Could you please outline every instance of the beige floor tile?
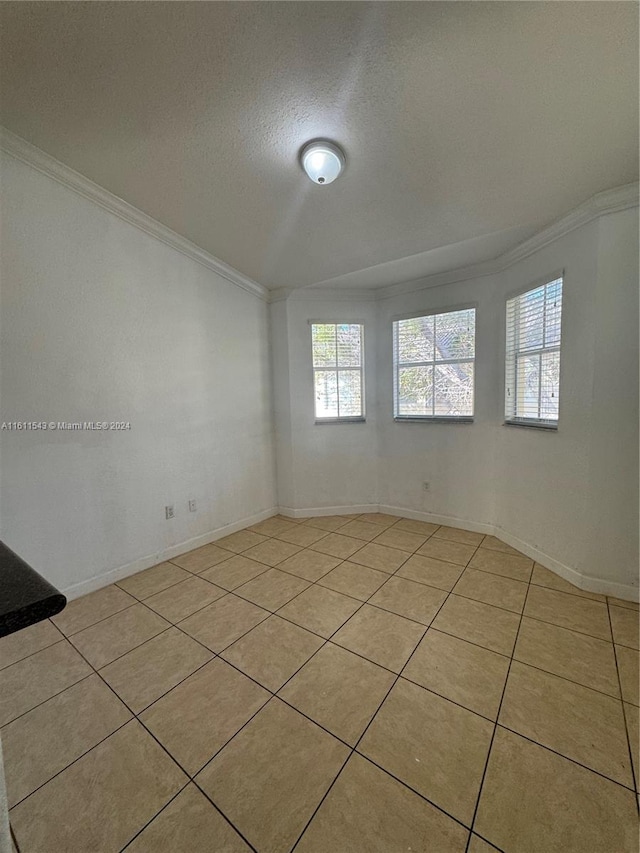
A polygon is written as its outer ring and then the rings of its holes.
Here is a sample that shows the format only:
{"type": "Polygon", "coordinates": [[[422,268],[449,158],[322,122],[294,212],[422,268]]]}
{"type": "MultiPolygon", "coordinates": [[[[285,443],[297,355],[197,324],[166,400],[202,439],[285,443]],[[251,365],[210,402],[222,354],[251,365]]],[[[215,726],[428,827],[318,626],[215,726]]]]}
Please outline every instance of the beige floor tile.
{"type": "Polygon", "coordinates": [[[210,659],[213,654],[198,643],[175,628],[170,629],[128,653],[101,670],[101,675],[126,704],[136,713],[140,712],[210,659]]]}
{"type": "Polygon", "coordinates": [[[451,594],[432,623],[433,628],[469,641],[502,654],[511,655],[515,641],[520,619],[518,615],[483,603],[451,594]]]}
{"type": "Polygon", "coordinates": [[[399,530],[394,526],[385,530],[385,531],[375,538],[374,543],[394,548],[411,553],[415,552],[420,546],[424,544],[428,537],[406,531],[399,530]]]}
{"type": "Polygon", "coordinates": [[[263,853],[288,853],[342,766],[348,755],[347,747],[278,699],[272,699],[241,732],[214,759],[197,778],[197,782],[252,845],[263,853]]]}
{"type": "Polygon", "coordinates": [[[440,538],[476,547],[478,547],[484,538],[484,534],[474,532],[459,528],[444,526],[440,526],[434,534],[434,538],[440,538]]]}
{"type": "Polygon", "coordinates": [[[515,659],[583,685],[619,698],[620,694],[614,652],[612,643],[533,619],[524,616],[521,624],[514,654],[515,659]]]}
{"type": "Polygon", "coordinates": [[[331,636],[345,622],[351,617],[360,606],[360,601],[332,590],[314,584],[288,603],[278,611],[279,615],[308,630],[327,638],[331,636]]]}
{"type": "Polygon", "coordinates": [[[143,605],[137,604],[81,631],[71,636],[70,641],[94,668],[99,669],[170,627],[169,622],[143,605]]]}
{"type": "Polygon", "coordinates": [[[531,583],[540,586],[553,589],[596,601],[606,601],[605,596],[585,591],[580,589],[555,573],[535,562],[531,579],[531,583]]]}
{"type": "Polygon", "coordinates": [[[320,648],[324,641],[319,637],[277,616],[271,616],[234,643],[221,654],[223,658],[274,693],[320,648]]]}
{"type": "Polygon", "coordinates": [[[216,540],[215,544],[219,547],[238,554],[246,551],[267,541],[268,537],[255,533],[250,530],[241,530],[237,532],[216,540]]]}
{"type": "Polygon", "coordinates": [[[394,687],[361,741],[358,750],[451,815],[469,826],[472,818],[494,727],[489,721],[439,696],[401,678],[394,687]]]}
{"type": "Polygon", "coordinates": [[[332,638],[333,642],[358,654],[395,672],[400,671],[424,634],[425,627],[397,615],[365,604],[332,638]]]}
{"type": "Polygon", "coordinates": [[[270,569],[265,573],[236,589],[235,594],[259,606],[271,611],[277,610],[304,590],[310,586],[308,582],[291,574],[274,569],[270,569]]]}
{"type": "Polygon", "coordinates": [[[501,540],[493,536],[486,535],[482,543],[482,547],[485,548],[511,554],[524,556],[518,551],[501,540]]]}
{"type": "Polygon", "coordinates": [[[67,640],[62,640],[0,671],[0,727],[69,687],[92,673],[89,666],[67,640]]]}
{"type": "Polygon", "coordinates": [[[311,549],[334,557],[345,559],[363,547],[363,541],[352,537],[344,536],[339,533],[330,533],[325,537],[310,546],[311,549]]]}
{"type": "Polygon", "coordinates": [[[171,562],[190,572],[198,574],[206,569],[225,561],[229,559],[230,555],[229,551],[221,548],[214,543],[210,543],[182,555],[171,559],[171,562]]]}
{"type": "Polygon", "coordinates": [[[350,521],[354,517],[350,516],[321,516],[317,517],[311,517],[303,520],[304,524],[320,529],[332,532],[342,527],[350,521]]]}
{"type": "Polygon", "coordinates": [[[69,602],[61,613],[53,617],[51,621],[67,636],[77,632],[107,617],[136,603],[133,598],[117,586],[111,585],[69,602]]]}
{"type": "Polygon", "coordinates": [[[521,853],[608,853],[637,850],[638,829],[637,809],[632,792],[536,744],[498,727],[492,749],[484,782],[474,829],[501,849],[521,853]]]}
{"type": "Polygon", "coordinates": [[[317,581],[341,563],[341,559],[306,549],[301,551],[279,564],[278,568],[283,571],[286,571],[311,582],[317,581]]]}
{"type": "Polygon", "coordinates": [[[268,692],[218,657],[201,668],[148,708],[139,718],[189,775],[193,776],[253,715],[271,697],[268,692]]]}
{"type": "Polygon", "coordinates": [[[562,678],[514,661],[510,671],[499,717],[500,724],[517,732],[622,784],[632,787],[632,777],[622,705],[620,701],[562,678]]]}
{"type": "Polygon", "coordinates": [[[21,850],[37,853],[80,853],[118,851],[174,796],[187,781],[185,775],[137,721],[131,721],[81,758],[12,810],[11,821],[21,850]]]}
{"type": "Polygon", "coordinates": [[[470,840],[469,846],[466,853],[493,853],[498,850],[483,839],[472,833],[470,840]]]}
{"type": "Polygon", "coordinates": [[[477,571],[467,567],[454,587],[455,594],[518,613],[522,613],[528,588],[527,584],[483,571],[477,571]]]}
{"type": "Polygon", "coordinates": [[[573,595],[532,585],[529,590],[525,610],[525,615],[606,640],[611,640],[611,631],[606,604],[589,600],[573,595]]]}
{"type": "Polygon", "coordinates": [[[265,563],[257,562],[244,556],[238,555],[201,573],[201,577],[210,582],[226,590],[233,590],[252,579],[267,571],[268,567],[265,563]]]}
{"type": "Polygon", "coordinates": [[[419,549],[417,553],[423,556],[431,557],[449,562],[457,565],[466,566],[477,549],[473,546],[467,545],[443,539],[436,539],[434,535],[419,549]]]}
{"type": "MultiPolygon", "coordinates": [[[[253,547],[245,552],[245,556],[249,558],[273,567],[282,562],[301,550],[300,546],[274,539],[269,539],[261,544],[253,547]]],[[[324,542],[323,538],[320,542],[324,542]]]]}
{"type": "Polygon", "coordinates": [[[349,536],[366,541],[370,541],[380,534],[382,529],[380,525],[373,524],[357,519],[349,522],[340,529],[340,534],[349,536]]]}
{"type": "Polygon", "coordinates": [[[0,670],[62,640],[63,636],[50,620],[46,619],[35,624],[0,638],[0,670]]]}
{"type": "Polygon", "coordinates": [[[370,597],[384,583],[388,580],[388,574],[346,561],[320,579],[318,584],[353,597],[363,601],[370,597]]]}
{"type": "Polygon", "coordinates": [[[349,744],[354,746],[386,695],[395,678],[392,673],[338,646],[327,644],[284,686],[279,695],[307,716],[349,744]]]}
{"type": "Polygon", "coordinates": [[[404,578],[392,577],[374,594],[368,603],[428,626],[447,597],[445,592],[404,578]]]}
{"type": "Polygon", "coordinates": [[[617,644],[632,647],[630,648],[640,649],[639,624],[639,615],[635,611],[625,608],[614,606],[609,607],[614,642],[617,644]]]}
{"type": "Polygon", "coordinates": [[[418,555],[412,555],[397,572],[397,576],[403,577],[447,591],[451,591],[462,573],[463,568],[444,561],[418,555]]]}
{"type": "Polygon", "coordinates": [[[640,611],[640,606],[638,602],[607,596],[608,604],[623,607],[637,611],[640,611]]]}
{"type": "Polygon", "coordinates": [[[404,530],[413,533],[429,537],[438,529],[439,525],[427,522],[411,519],[401,518],[396,523],[395,527],[400,530],[404,530]]]}
{"type": "Polygon", "coordinates": [[[215,843],[215,853],[250,853],[250,849],[219,812],[203,794],[193,784],[189,784],[134,840],[126,849],[126,853],[198,853],[214,853],[211,843],[215,843]]]}
{"type": "Polygon", "coordinates": [[[248,530],[269,537],[276,537],[280,534],[294,529],[297,525],[291,520],[275,517],[271,517],[248,528],[248,530]]]}
{"type": "Polygon", "coordinates": [[[2,743],[9,807],[23,799],[129,720],[133,716],[96,674],[84,679],[6,726],[2,730],[2,743]]]}
{"type": "Polygon", "coordinates": [[[481,570],[515,580],[529,582],[532,574],[533,560],[522,556],[508,554],[480,547],[473,556],[469,564],[469,568],[481,570]]]}
{"type": "Polygon", "coordinates": [[[269,616],[269,612],[232,594],[228,594],[179,623],[179,628],[216,653],[221,651],[269,616]]]}
{"type": "Polygon", "coordinates": [[[327,853],[331,851],[350,851],[396,853],[431,850],[438,853],[464,853],[466,847],[467,831],[439,810],[359,755],[353,754],[296,848],[296,853],[327,853]]]}
{"type": "Polygon", "coordinates": [[[409,555],[407,553],[394,548],[372,543],[368,543],[357,552],[351,556],[350,561],[377,570],[392,574],[407,560],[409,555]]]}
{"type": "Polygon", "coordinates": [[[276,538],[283,541],[303,547],[307,547],[327,535],[327,532],[310,526],[297,524],[299,525],[292,525],[290,529],[277,534],[276,538]]]}
{"type": "Polygon", "coordinates": [[[640,726],[639,707],[624,702],[624,708],[625,718],[635,778],[636,790],[640,791],[640,726]]]}
{"type": "Polygon", "coordinates": [[[365,513],[358,516],[359,520],[364,522],[371,523],[381,526],[388,527],[396,523],[399,519],[399,517],[383,513],[365,513]]]}
{"type": "Polygon", "coordinates": [[[421,642],[403,672],[404,677],[491,720],[496,719],[509,667],[509,658],[452,636],[430,629],[421,642]]]}
{"type": "Polygon", "coordinates": [[[151,608],[170,622],[175,623],[185,618],[226,594],[226,590],[215,585],[200,577],[192,577],[176,585],[145,600],[145,605],[151,608]]]}
{"type": "Polygon", "coordinates": [[[140,601],[191,577],[190,573],[171,563],[165,562],[155,566],[117,582],[118,586],[140,601]]]}
{"type": "Polygon", "coordinates": [[[615,651],[622,692],[622,696],[624,700],[637,706],[640,705],[639,696],[639,691],[640,653],[636,650],[623,646],[615,645],[615,651]]]}

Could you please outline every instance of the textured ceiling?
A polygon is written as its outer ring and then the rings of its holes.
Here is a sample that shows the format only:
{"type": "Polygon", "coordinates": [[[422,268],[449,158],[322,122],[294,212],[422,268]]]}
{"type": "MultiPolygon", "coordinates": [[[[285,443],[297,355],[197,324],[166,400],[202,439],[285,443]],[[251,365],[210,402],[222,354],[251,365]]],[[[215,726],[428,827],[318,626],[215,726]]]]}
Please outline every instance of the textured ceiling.
{"type": "Polygon", "coordinates": [[[272,288],[304,286],[331,279],[333,284],[382,285],[495,255],[600,191],[638,179],[638,5],[631,2],[121,2],[5,2],[0,5],[0,120],[5,126],[250,277],[272,288]],[[347,153],[347,171],[334,185],[315,187],[301,172],[296,155],[304,142],[320,135],[339,141],[347,153]]]}

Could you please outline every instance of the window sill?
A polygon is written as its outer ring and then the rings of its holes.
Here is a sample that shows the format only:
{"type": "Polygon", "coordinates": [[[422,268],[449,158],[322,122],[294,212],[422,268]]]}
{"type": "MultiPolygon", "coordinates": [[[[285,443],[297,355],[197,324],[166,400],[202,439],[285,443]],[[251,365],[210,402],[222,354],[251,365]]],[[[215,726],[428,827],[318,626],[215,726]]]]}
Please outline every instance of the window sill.
{"type": "Polygon", "coordinates": [[[557,431],[558,427],[558,423],[548,423],[533,421],[524,421],[506,420],[503,425],[508,426],[532,429],[557,431]]]}
{"type": "Polygon", "coordinates": [[[364,423],[366,422],[366,418],[362,417],[358,417],[356,418],[343,418],[321,419],[317,419],[314,421],[314,425],[324,425],[364,423]]]}
{"type": "Polygon", "coordinates": [[[474,423],[474,417],[470,416],[458,417],[424,417],[398,416],[394,416],[394,422],[399,423],[428,423],[451,424],[470,424],[474,423]]]}

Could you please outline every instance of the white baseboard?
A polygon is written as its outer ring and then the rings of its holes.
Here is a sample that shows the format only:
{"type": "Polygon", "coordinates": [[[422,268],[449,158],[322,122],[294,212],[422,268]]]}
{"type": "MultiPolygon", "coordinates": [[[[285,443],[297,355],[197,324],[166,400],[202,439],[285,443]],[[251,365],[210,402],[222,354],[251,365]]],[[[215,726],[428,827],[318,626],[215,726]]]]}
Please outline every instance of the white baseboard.
{"type": "Polygon", "coordinates": [[[210,543],[273,516],[278,513],[278,507],[273,507],[201,535],[113,569],[108,570],[88,579],[72,585],[62,591],[69,601],[109,585],[186,552],[210,543]]]}
{"type": "Polygon", "coordinates": [[[281,515],[293,518],[304,518],[324,516],[359,514],[375,512],[380,511],[377,504],[364,504],[362,505],[345,505],[325,507],[316,507],[301,509],[296,509],[289,507],[280,507],[278,511],[281,515]]]}
{"type": "Polygon", "coordinates": [[[409,508],[386,505],[356,505],[298,509],[283,506],[279,510],[280,514],[295,518],[328,515],[344,515],[369,512],[377,512],[459,528],[489,535],[494,535],[543,566],[584,591],[608,595],[635,602],[639,601],[639,590],[637,586],[584,575],[580,571],[561,562],[510,533],[501,527],[488,522],[480,522],[443,515],[414,510],[409,508]]]}

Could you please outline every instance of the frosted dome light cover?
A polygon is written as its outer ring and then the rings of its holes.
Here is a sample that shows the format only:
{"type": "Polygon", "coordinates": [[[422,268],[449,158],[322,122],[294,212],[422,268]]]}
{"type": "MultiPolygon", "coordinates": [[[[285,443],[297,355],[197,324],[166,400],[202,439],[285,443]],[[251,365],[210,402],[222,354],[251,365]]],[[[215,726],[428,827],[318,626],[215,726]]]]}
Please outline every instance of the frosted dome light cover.
{"type": "Polygon", "coordinates": [[[317,140],[306,145],[301,152],[301,163],[305,172],[314,183],[324,185],[332,183],[340,174],[345,164],[345,156],[339,147],[330,142],[317,140]]]}

